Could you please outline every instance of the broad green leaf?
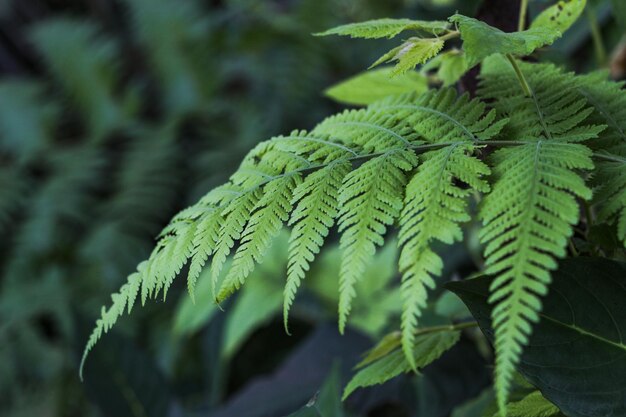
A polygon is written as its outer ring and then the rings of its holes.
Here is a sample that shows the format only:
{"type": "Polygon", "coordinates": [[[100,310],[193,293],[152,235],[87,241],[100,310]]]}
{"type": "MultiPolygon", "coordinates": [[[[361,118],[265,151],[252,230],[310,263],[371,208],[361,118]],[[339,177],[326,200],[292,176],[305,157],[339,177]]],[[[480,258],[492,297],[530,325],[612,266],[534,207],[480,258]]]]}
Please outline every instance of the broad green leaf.
{"type": "Polygon", "coordinates": [[[355,38],[392,38],[404,31],[408,30],[425,32],[433,34],[440,34],[448,29],[449,25],[446,21],[425,21],[405,19],[399,19],[384,18],[343,25],[342,25],[314,35],[318,36],[339,35],[355,38]]]}
{"type": "MultiPolygon", "coordinates": [[[[397,349],[359,370],[346,387],[342,398],[345,399],[358,388],[381,384],[401,374],[410,372],[412,368],[401,348],[397,349]]],[[[417,337],[415,341],[414,355],[416,368],[420,369],[431,363],[437,359],[446,351],[456,344],[460,337],[460,331],[441,331],[439,332],[425,333],[417,337]]]]}
{"type": "Polygon", "coordinates": [[[438,38],[420,38],[414,37],[410,38],[401,45],[389,51],[370,66],[370,68],[374,67],[385,62],[398,62],[392,71],[392,75],[402,74],[414,68],[418,65],[426,62],[438,54],[443,47],[445,42],[438,38]]]}
{"type": "Polygon", "coordinates": [[[555,29],[562,33],[563,33],[572,26],[582,13],[586,5],[586,0],[560,0],[558,3],[546,9],[535,18],[530,27],[531,29],[536,28],[548,28],[555,29]]]}
{"type": "MultiPolygon", "coordinates": [[[[252,332],[261,325],[268,321],[282,310],[283,292],[282,282],[272,281],[272,277],[255,275],[244,288],[231,311],[228,311],[228,316],[226,320],[224,332],[224,344],[223,353],[225,357],[231,357],[252,332]]],[[[275,271],[277,276],[281,276],[284,272],[275,271]]]]}
{"type": "MultiPolygon", "coordinates": [[[[543,396],[540,391],[535,391],[519,401],[510,403],[508,409],[508,417],[552,417],[561,416],[560,410],[553,404],[547,400],[543,396]]],[[[497,414],[493,417],[498,417],[497,414]]]]}
{"type": "Polygon", "coordinates": [[[366,105],[388,96],[411,92],[415,92],[420,94],[428,90],[428,85],[426,77],[418,73],[412,72],[393,77],[393,68],[387,67],[364,72],[339,83],[331,87],[325,91],[325,95],[341,103],[359,105],[366,105]]]}
{"type": "Polygon", "coordinates": [[[195,303],[191,297],[183,296],[176,309],[174,320],[173,330],[174,334],[179,336],[191,334],[195,332],[201,328],[212,319],[218,309],[216,304],[212,295],[211,275],[209,269],[205,268],[201,273],[198,279],[195,291],[195,303]]]}
{"type": "MultiPolygon", "coordinates": [[[[623,337],[626,333],[626,309],[623,304],[626,299],[626,263],[602,259],[579,257],[562,261],[553,278],[548,295],[544,300],[539,323],[534,326],[533,333],[518,365],[519,372],[543,393],[547,399],[561,409],[564,414],[571,417],[626,416],[626,345],[623,337]]],[[[449,283],[448,287],[463,299],[489,339],[494,340],[491,325],[491,311],[492,305],[488,303],[489,289],[492,279],[487,276],[461,282],[449,283]]]]}
{"type": "Polygon", "coordinates": [[[528,55],[538,48],[551,44],[561,36],[561,32],[554,28],[546,27],[534,27],[524,31],[507,33],[478,20],[458,14],[456,14],[449,19],[458,25],[466,54],[469,68],[473,67],[489,56],[496,53],[519,55],[523,56],[528,55]]]}
{"type": "Polygon", "coordinates": [[[456,83],[466,72],[468,70],[468,66],[465,54],[461,51],[453,49],[440,54],[431,60],[422,67],[421,71],[423,74],[432,70],[437,70],[436,73],[437,77],[443,82],[443,86],[449,86],[456,83]]]}

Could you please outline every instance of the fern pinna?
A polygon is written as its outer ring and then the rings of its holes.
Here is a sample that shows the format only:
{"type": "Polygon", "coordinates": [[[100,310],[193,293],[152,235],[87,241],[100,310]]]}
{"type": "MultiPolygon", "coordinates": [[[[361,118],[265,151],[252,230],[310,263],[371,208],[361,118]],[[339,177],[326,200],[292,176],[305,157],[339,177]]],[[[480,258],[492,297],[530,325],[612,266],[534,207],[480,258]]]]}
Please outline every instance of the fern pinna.
{"type": "MultiPolygon", "coordinates": [[[[476,20],[455,14],[450,20],[459,30],[452,30],[447,23],[379,20],[367,25],[350,25],[325,33],[369,37],[390,37],[411,29],[430,42],[444,42],[459,36],[465,48],[454,53],[468,58],[456,61],[468,68],[482,61],[478,99],[446,88],[390,96],[359,110],[349,110],[327,118],[310,131],[297,131],[262,142],[251,151],[228,182],[176,216],[162,234],[155,250],[114,297],[112,306],[104,310],[88,342],[83,360],[102,334],[107,332],[125,310],[130,312],[140,291],[143,302],[165,291],[188,262],[188,290],[193,298],[195,282],[202,268],[210,264],[214,297],[218,304],[241,287],[283,227],[291,226],[283,310],[285,327],[299,287],[336,223],[343,257],[339,275],[339,329],[345,330],[360,275],[395,226],[400,248],[399,266],[403,304],[399,341],[408,365],[393,366],[394,370],[417,369],[426,363],[416,360],[416,346],[421,345],[420,318],[445,264],[438,252],[442,245],[463,241],[463,225],[475,219],[481,223],[479,234],[484,256],[484,273],[492,277],[490,300],[496,352],[496,392],[500,411],[505,412],[509,390],[523,349],[542,310],[542,297],[548,292],[552,272],[564,256],[583,207],[590,213],[597,210],[597,220],[617,229],[617,235],[626,244],[626,164],[624,98],[620,85],[603,80],[603,75],[575,76],[548,64],[521,63],[516,57],[553,42],[565,26],[556,7],[541,14],[529,30],[507,34],[476,20]],[[224,279],[219,278],[229,256],[233,260],[224,279]],[[469,201],[473,198],[481,200],[476,213],[469,201]]],[[[572,1],[566,4],[579,15],[585,3],[572,1]]],[[[416,63],[430,59],[436,52],[409,58],[416,63]]],[[[400,73],[408,70],[397,50],[392,58],[400,61],[400,73]]],[[[422,53],[404,48],[402,53],[422,53]]]]}

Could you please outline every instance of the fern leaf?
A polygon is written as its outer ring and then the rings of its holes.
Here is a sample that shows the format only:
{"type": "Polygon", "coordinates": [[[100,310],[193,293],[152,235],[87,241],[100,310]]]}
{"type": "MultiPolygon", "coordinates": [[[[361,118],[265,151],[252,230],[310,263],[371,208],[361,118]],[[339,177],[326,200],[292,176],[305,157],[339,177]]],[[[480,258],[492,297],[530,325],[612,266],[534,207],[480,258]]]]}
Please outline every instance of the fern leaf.
{"type": "Polygon", "coordinates": [[[494,58],[484,64],[483,82],[479,93],[485,98],[508,97],[494,102],[494,107],[511,119],[506,131],[507,138],[525,143],[519,146],[499,150],[492,156],[497,180],[491,193],[486,196],[480,215],[483,222],[480,238],[485,245],[486,273],[494,276],[491,291],[490,302],[495,304],[492,315],[495,332],[496,364],[496,393],[501,413],[505,409],[512,377],[524,346],[541,311],[541,296],[547,293],[551,270],[557,267],[556,259],[565,256],[565,247],[580,214],[576,198],[589,199],[592,193],[575,170],[593,168],[590,149],[578,142],[596,137],[605,127],[581,124],[590,115],[590,109],[585,107],[585,99],[581,100],[571,76],[561,73],[551,65],[522,64],[521,68],[527,79],[532,92],[531,97],[525,97],[521,90],[510,91],[516,79],[512,69],[500,58],[494,58]]]}
{"type": "Polygon", "coordinates": [[[340,272],[339,329],[343,333],[350,312],[352,299],[355,295],[354,287],[376,250],[376,246],[382,245],[386,228],[396,220],[402,207],[402,197],[406,179],[406,172],[412,170],[417,163],[417,158],[413,152],[405,150],[391,150],[381,156],[367,162],[347,175],[340,191],[340,208],[339,229],[341,233],[340,246],[342,250],[342,260],[340,272]]]}
{"type": "Polygon", "coordinates": [[[496,121],[496,111],[485,112],[486,106],[478,100],[470,101],[468,94],[458,97],[456,92],[452,89],[441,89],[429,92],[417,98],[409,95],[394,97],[378,102],[370,106],[371,111],[383,114],[392,114],[396,118],[405,121],[414,131],[416,136],[423,138],[427,143],[452,144],[462,141],[470,141],[487,140],[497,135],[508,122],[506,118],[496,121]]]}
{"type": "Polygon", "coordinates": [[[623,83],[607,81],[607,73],[601,72],[580,77],[582,85],[577,89],[593,108],[594,112],[590,115],[590,120],[596,123],[603,123],[607,125],[607,129],[600,133],[599,137],[590,142],[591,148],[601,153],[604,158],[597,160],[593,183],[596,188],[594,195],[594,203],[598,208],[598,220],[617,226],[617,236],[626,248],[626,103],[623,92],[623,83]]]}
{"type": "Polygon", "coordinates": [[[287,282],[284,291],[284,305],[283,309],[285,329],[288,329],[288,314],[300,283],[323,243],[338,214],[338,195],[343,179],[351,168],[350,164],[345,162],[332,163],[326,167],[310,175],[295,189],[292,204],[299,203],[291,215],[289,224],[293,226],[289,246],[289,254],[287,282]]]}
{"type": "Polygon", "coordinates": [[[419,65],[424,63],[437,55],[442,49],[445,43],[441,38],[420,38],[414,37],[410,38],[401,45],[389,51],[372,64],[369,68],[372,68],[383,63],[398,62],[393,70],[391,75],[396,75],[403,74],[419,65]]]}
{"type": "Polygon", "coordinates": [[[255,206],[261,197],[261,190],[257,188],[243,193],[228,204],[221,214],[223,221],[219,233],[217,243],[215,247],[212,259],[211,268],[212,291],[217,297],[217,291],[218,279],[221,273],[223,266],[235,243],[241,236],[248,219],[249,214],[255,206]]]}
{"type": "Polygon", "coordinates": [[[242,235],[240,245],[234,256],[232,266],[225,278],[217,297],[218,302],[223,300],[240,287],[253,269],[256,263],[261,261],[265,253],[270,246],[273,238],[279,233],[291,210],[292,191],[302,179],[299,174],[285,175],[278,179],[273,180],[264,186],[263,195],[257,203],[242,235]]]}
{"type": "Polygon", "coordinates": [[[467,210],[467,198],[473,191],[486,192],[490,187],[481,177],[489,174],[490,170],[484,163],[471,155],[474,149],[471,144],[458,144],[427,153],[423,157],[423,162],[406,188],[405,204],[400,219],[399,243],[402,248],[399,265],[402,276],[402,293],[404,301],[402,316],[402,346],[410,364],[415,367],[415,359],[412,355],[415,339],[415,334],[418,324],[417,320],[426,304],[427,298],[427,289],[436,287],[432,277],[441,275],[443,260],[431,249],[431,244],[435,241],[451,244],[462,239],[462,231],[459,224],[471,220],[467,210]],[[459,185],[459,181],[470,186],[464,189],[459,185]]]}
{"type": "Polygon", "coordinates": [[[561,32],[551,27],[537,26],[521,32],[506,33],[483,22],[460,14],[456,14],[448,19],[458,25],[463,43],[463,48],[467,56],[468,64],[470,68],[476,65],[492,54],[499,54],[528,55],[538,48],[551,44],[561,36],[561,32]]]}
{"type": "Polygon", "coordinates": [[[405,19],[396,19],[384,18],[379,19],[343,25],[316,34],[316,36],[321,36],[336,35],[349,36],[353,38],[392,38],[404,31],[410,30],[415,31],[420,31],[435,34],[440,34],[447,30],[449,24],[444,21],[424,21],[405,19]]]}
{"type": "Polygon", "coordinates": [[[189,259],[191,259],[188,274],[188,290],[191,298],[194,299],[194,289],[198,278],[209,256],[212,254],[218,240],[220,225],[224,221],[218,210],[211,206],[198,222],[197,228],[193,240],[193,249],[189,259]]]}

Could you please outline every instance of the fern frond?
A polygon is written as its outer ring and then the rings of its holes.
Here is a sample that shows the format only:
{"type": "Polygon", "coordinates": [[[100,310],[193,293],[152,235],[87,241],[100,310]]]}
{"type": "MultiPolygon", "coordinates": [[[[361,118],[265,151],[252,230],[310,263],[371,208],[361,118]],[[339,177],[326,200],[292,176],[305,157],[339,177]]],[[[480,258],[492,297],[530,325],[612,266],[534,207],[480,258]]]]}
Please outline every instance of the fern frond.
{"type": "Polygon", "coordinates": [[[292,191],[301,182],[301,176],[296,173],[273,180],[264,186],[263,195],[253,209],[252,214],[242,234],[240,245],[234,256],[232,266],[225,278],[217,297],[218,302],[223,300],[243,285],[245,279],[254,268],[255,262],[259,263],[270,245],[273,238],[279,233],[291,210],[292,191]]]}
{"type": "Polygon", "coordinates": [[[36,47],[46,60],[53,75],[65,90],[68,96],[77,103],[77,108],[81,110],[94,136],[99,137],[120,126],[124,121],[124,115],[121,107],[114,95],[118,76],[116,73],[117,47],[112,41],[98,35],[98,28],[86,22],[67,19],[54,19],[38,24],[32,29],[31,37],[36,47]]]}
{"type": "Polygon", "coordinates": [[[340,241],[342,252],[342,262],[340,272],[339,329],[343,333],[351,307],[351,302],[355,294],[354,286],[366,267],[369,261],[376,251],[376,246],[382,245],[386,227],[390,225],[398,218],[402,205],[402,197],[406,179],[406,172],[412,170],[417,164],[417,158],[413,152],[408,150],[392,150],[379,157],[365,163],[347,175],[341,188],[339,197],[340,205],[339,230],[342,234],[340,241]]]}
{"type": "Polygon", "coordinates": [[[593,168],[590,149],[579,142],[596,137],[605,127],[582,124],[592,111],[576,91],[576,85],[571,75],[563,74],[552,65],[521,64],[521,68],[532,91],[531,97],[526,97],[516,84],[516,78],[512,68],[501,58],[492,58],[484,63],[483,79],[479,94],[486,99],[494,99],[494,107],[511,119],[506,131],[506,138],[521,145],[496,151],[492,159],[497,180],[491,193],[486,196],[480,213],[483,223],[480,238],[485,245],[486,273],[494,276],[489,302],[496,304],[491,315],[495,332],[496,366],[496,392],[500,410],[505,410],[511,380],[522,351],[532,331],[532,323],[538,321],[541,308],[541,296],[547,294],[551,271],[557,267],[556,259],[565,256],[565,247],[580,214],[576,198],[589,199],[592,193],[575,170],[593,168]]]}
{"type": "Polygon", "coordinates": [[[462,240],[462,231],[459,225],[470,220],[470,216],[467,212],[467,198],[473,191],[486,192],[490,188],[482,177],[490,173],[489,167],[473,156],[474,146],[470,143],[449,146],[445,148],[424,154],[422,163],[406,188],[405,204],[400,218],[399,244],[402,248],[399,263],[399,267],[402,274],[402,293],[404,301],[402,316],[402,346],[410,364],[415,367],[413,352],[418,321],[421,311],[426,305],[428,288],[432,289],[436,286],[433,277],[440,276],[443,266],[443,262],[439,255],[432,250],[431,246],[434,240],[449,244],[462,240]],[[467,184],[468,188],[461,188],[459,182],[467,184]]]}
{"type": "MultiPolygon", "coordinates": [[[[247,156],[227,184],[212,191],[197,204],[183,211],[163,230],[156,248],[137,276],[133,275],[132,288],[141,288],[142,302],[164,290],[164,294],[185,263],[190,261],[188,284],[191,294],[198,273],[210,259],[213,292],[215,296],[222,268],[234,247],[238,246],[231,268],[216,295],[220,300],[238,288],[262,257],[272,238],[291,214],[291,224],[294,228],[289,253],[289,277],[285,292],[285,313],[289,308],[298,286],[334,221],[339,217],[340,243],[343,258],[340,273],[340,329],[344,329],[354,293],[354,285],[378,246],[382,244],[386,230],[401,214],[408,173],[417,165],[417,153],[459,144],[467,147],[473,142],[488,139],[499,132],[506,120],[496,121],[494,111],[485,113],[485,106],[464,96],[459,99],[453,89],[430,92],[418,97],[412,94],[385,99],[365,109],[348,111],[326,119],[310,132],[297,131],[259,143],[247,156]]],[[[118,296],[114,304],[94,329],[93,343],[117,320],[120,301],[118,296]]],[[[472,175],[459,171],[457,178],[473,186],[472,175]]],[[[459,154],[460,166],[479,169],[459,154]]],[[[121,293],[127,293],[128,284],[121,293]]],[[[457,175],[454,167],[449,170],[457,175]]]]}
{"type": "Polygon", "coordinates": [[[591,148],[598,151],[604,158],[597,159],[593,184],[595,186],[593,203],[598,207],[598,217],[600,221],[616,225],[618,238],[626,247],[626,101],[623,90],[624,82],[620,83],[608,81],[608,75],[604,71],[580,77],[582,85],[577,89],[594,109],[590,118],[593,122],[607,124],[607,129],[602,132],[597,139],[590,141],[591,148]]]}
{"type": "Polygon", "coordinates": [[[439,53],[442,49],[445,43],[441,38],[422,38],[414,37],[409,39],[399,46],[392,49],[383,55],[369,67],[372,68],[384,63],[398,62],[392,71],[392,75],[396,75],[403,74],[419,65],[428,61],[439,53]]]}
{"type": "Polygon", "coordinates": [[[339,35],[355,38],[364,38],[368,39],[375,38],[392,38],[404,31],[410,30],[415,31],[420,31],[434,34],[438,34],[447,30],[449,23],[444,21],[424,21],[405,19],[396,19],[385,18],[343,25],[342,25],[314,35],[318,36],[339,35]]]}
{"type": "Polygon", "coordinates": [[[326,167],[310,175],[295,189],[292,204],[298,203],[291,215],[289,225],[293,226],[289,244],[289,255],[287,281],[284,290],[284,303],[283,312],[285,329],[288,329],[288,313],[300,283],[323,243],[338,214],[338,193],[344,178],[351,168],[350,163],[345,162],[332,163],[326,167]]]}

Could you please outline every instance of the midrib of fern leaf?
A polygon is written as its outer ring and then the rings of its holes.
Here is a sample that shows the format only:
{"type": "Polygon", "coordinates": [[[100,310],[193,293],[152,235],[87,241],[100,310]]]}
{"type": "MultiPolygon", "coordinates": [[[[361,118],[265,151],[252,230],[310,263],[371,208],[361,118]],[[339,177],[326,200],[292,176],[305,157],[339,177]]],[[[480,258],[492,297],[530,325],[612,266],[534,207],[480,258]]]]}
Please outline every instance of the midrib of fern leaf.
{"type": "Polygon", "coordinates": [[[198,278],[205,264],[215,248],[219,236],[220,226],[223,220],[218,209],[214,207],[210,207],[207,211],[199,220],[192,243],[193,249],[190,255],[190,262],[188,274],[188,290],[191,298],[194,299],[194,289],[198,278]]]}
{"type": "Polygon", "coordinates": [[[342,260],[340,269],[339,330],[343,333],[351,307],[351,302],[355,295],[355,284],[365,269],[369,261],[376,252],[376,246],[383,245],[386,228],[396,220],[402,207],[402,197],[406,179],[406,172],[412,170],[417,164],[417,158],[414,152],[407,150],[392,150],[381,156],[365,163],[347,175],[341,188],[339,197],[340,205],[339,230],[342,234],[340,240],[340,247],[342,251],[342,260]]]}
{"type": "Polygon", "coordinates": [[[237,197],[228,204],[221,213],[223,220],[219,233],[212,257],[211,268],[212,293],[217,297],[217,287],[218,281],[222,268],[236,241],[240,238],[248,219],[249,214],[255,206],[261,195],[261,189],[255,188],[237,197]]]}
{"type": "Polygon", "coordinates": [[[528,142],[524,145],[497,150],[492,159],[497,180],[492,191],[484,200],[480,215],[484,224],[479,237],[484,245],[486,273],[494,276],[489,302],[495,304],[492,315],[495,338],[496,360],[495,381],[497,400],[501,413],[505,413],[511,381],[523,349],[532,331],[532,324],[537,321],[542,307],[540,297],[546,294],[551,278],[550,271],[557,267],[556,259],[565,256],[565,247],[580,214],[576,198],[589,199],[592,193],[575,170],[592,169],[591,152],[587,146],[576,143],[596,137],[605,127],[581,123],[592,113],[576,91],[577,83],[572,74],[564,74],[552,65],[519,64],[532,91],[530,98],[514,88],[516,77],[510,66],[501,58],[495,57],[484,62],[480,95],[486,99],[495,99],[493,106],[511,119],[503,136],[512,141],[528,142]]]}
{"type": "Polygon", "coordinates": [[[482,177],[490,173],[489,168],[482,162],[471,155],[474,149],[472,143],[460,143],[424,154],[422,163],[406,188],[405,202],[399,222],[399,244],[402,249],[399,264],[402,280],[403,309],[402,314],[402,348],[409,362],[415,369],[415,359],[413,355],[418,319],[427,301],[428,296],[427,291],[435,287],[434,278],[441,274],[443,262],[440,256],[430,247],[434,240],[449,244],[462,240],[462,232],[460,224],[471,219],[467,211],[467,198],[473,191],[486,192],[490,188],[482,177]],[[462,188],[457,181],[467,184],[468,188],[462,188]]]}
{"type": "Polygon", "coordinates": [[[541,308],[540,296],[547,294],[551,271],[558,267],[554,257],[564,257],[568,237],[572,234],[572,225],[577,222],[579,209],[575,197],[589,199],[592,193],[573,169],[591,169],[593,165],[590,158],[591,152],[582,145],[539,141],[535,143],[498,151],[494,156],[496,175],[500,177],[493,190],[485,199],[481,214],[484,225],[479,236],[485,245],[486,273],[495,276],[491,289],[490,302],[496,304],[492,313],[493,324],[496,336],[496,382],[499,406],[504,409],[510,384],[523,347],[528,342],[533,322],[538,321],[541,308]]]}
{"type": "Polygon", "coordinates": [[[283,311],[285,328],[288,332],[288,314],[298,288],[305,275],[323,243],[338,214],[338,192],[344,178],[351,168],[351,163],[343,161],[331,164],[310,175],[295,189],[292,204],[298,204],[291,215],[289,225],[293,226],[289,244],[288,267],[287,280],[284,290],[284,304],[283,311]]]}
{"type": "Polygon", "coordinates": [[[291,210],[292,191],[301,182],[301,177],[298,173],[273,180],[264,186],[263,195],[255,206],[252,214],[242,234],[240,245],[234,256],[232,265],[222,285],[217,297],[218,302],[223,300],[242,286],[247,277],[254,268],[255,264],[261,261],[263,256],[271,244],[273,238],[279,233],[291,210]]]}

